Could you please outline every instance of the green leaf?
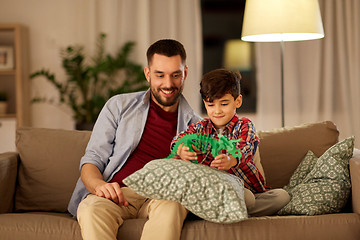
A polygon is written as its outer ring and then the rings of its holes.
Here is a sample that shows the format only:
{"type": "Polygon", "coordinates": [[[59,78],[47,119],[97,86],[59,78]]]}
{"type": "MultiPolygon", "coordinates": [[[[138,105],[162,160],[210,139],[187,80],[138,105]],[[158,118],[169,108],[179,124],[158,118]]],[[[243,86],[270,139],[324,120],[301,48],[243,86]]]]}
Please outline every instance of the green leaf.
{"type": "MultiPolygon", "coordinates": [[[[52,85],[56,88],[59,93],[58,103],[67,105],[73,112],[73,118],[78,122],[84,122],[91,123],[95,122],[99,113],[106,102],[109,98],[116,94],[136,91],[140,91],[148,89],[148,84],[143,72],[143,67],[139,64],[130,60],[130,56],[136,44],[130,41],[121,46],[114,56],[109,53],[105,53],[105,42],[107,35],[103,33],[99,33],[96,43],[96,50],[94,56],[90,57],[86,54],[83,46],[79,45],[70,45],[60,50],[61,63],[67,77],[58,81],[54,73],[44,69],[35,72],[30,75],[30,79],[44,78],[52,85]]],[[[32,103],[45,102],[51,103],[49,99],[38,97],[32,98],[32,103]]]]}

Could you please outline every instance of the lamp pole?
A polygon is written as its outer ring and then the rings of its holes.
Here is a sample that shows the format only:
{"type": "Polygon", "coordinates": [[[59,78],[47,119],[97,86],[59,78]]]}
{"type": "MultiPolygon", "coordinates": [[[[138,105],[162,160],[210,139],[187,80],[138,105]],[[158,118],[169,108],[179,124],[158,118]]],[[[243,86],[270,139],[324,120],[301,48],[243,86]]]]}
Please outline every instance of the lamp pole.
{"type": "Polygon", "coordinates": [[[284,107],[284,41],[282,40],[280,41],[281,55],[281,111],[282,127],[286,126],[285,125],[284,107]]]}
{"type": "Polygon", "coordinates": [[[252,42],[280,42],[281,48],[281,109],[282,127],[285,127],[284,98],[284,41],[298,41],[319,39],[324,37],[324,31],[321,18],[320,8],[317,0],[265,0],[246,0],[242,30],[242,40],[252,42]]]}

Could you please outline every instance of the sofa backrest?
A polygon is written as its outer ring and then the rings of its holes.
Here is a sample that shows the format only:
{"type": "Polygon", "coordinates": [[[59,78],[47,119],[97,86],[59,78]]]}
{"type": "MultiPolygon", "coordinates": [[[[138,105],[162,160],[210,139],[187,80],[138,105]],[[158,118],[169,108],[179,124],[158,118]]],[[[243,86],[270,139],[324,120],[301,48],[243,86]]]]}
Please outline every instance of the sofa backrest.
{"type": "Polygon", "coordinates": [[[290,178],[305,155],[310,149],[318,158],[331,146],[338,142],[339,132],[335,124],[329,121],[322,122],[305,124],[293,127],[288,127],[266,131],[257,132],[260,139],[260,146],[259,144],[261,163],[265,173],[267,185],[275,188],[282,187],[288,184],[290,178]]]}
{"type": "MultiPolygon", "coordinates": [[[[16,136],[16,144],[20,158],[17,184],[14,203],[15,211],[44,211],[67,212],[67,206],[79,175],[79,166],[80,160],[84,153],[91,134],[91,131],[62,130],[54,129],[31,128],[18,128],[16,136]]],[[[262,167],[264,168],[267,185],[274,187],[281,187],[287,184],[292,174],[308,150],[312,150],[318,157],[324,153],[328,148],[337,142],[339,133],[334,124],[330,122],[322,122],[318,123],[312,123],[289,128],[277,129],[270,131],[262,131],[258,132],[260,140],[260,159],[257,158],[257,162],[261,161],[262,167]]]]}
{"type": "Polygon", "coordinates": [[[60,130],[56,129],[28,128],[19,128],[16,134],[16,144],[18,152],[20,156],[20,160],[14,206],[16,211],[45,211],[66,212],[68,203],[79,175],[79,166],[80,160],[84,153],[91,134],[91,131],[60,130]]]}

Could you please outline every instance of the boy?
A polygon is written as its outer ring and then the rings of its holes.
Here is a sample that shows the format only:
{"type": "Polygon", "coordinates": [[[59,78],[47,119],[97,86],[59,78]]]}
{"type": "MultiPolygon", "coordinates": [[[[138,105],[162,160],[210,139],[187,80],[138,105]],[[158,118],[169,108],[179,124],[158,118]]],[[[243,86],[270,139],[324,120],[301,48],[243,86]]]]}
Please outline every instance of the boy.
{"type": "Polygon", "coordinates": [[[239,118],[235,110],[242,105],[242,96],[240,93],[240,84],[241,76],[239,73],[223,69],[218,69],[205,74],[202,79],[200,85],[200,92],[209,118],[206,118],[199,122],[191,125],[183,132],[177,135],[172,142],[171,148],[179,138],[186,134],[197,133],[213,137],[217,140],[218,134],[224,135],[229,139],[241,139],[234,144],[240,153],[234,156],[226,152],[226,149],[220,151],[217,156],[212,156],[211,151],[211,145],[200,147],[206,151],[201,153],[199,149],[192,149],[196,152],[190,151],[190,147],[195,147],[179,145],[175,158],[179,158],[188,161],[193,161],[226,171],[237,176],[243,180],[245,189],[244,188],[245,201],[250,216],[257,216],[272,215],[276,213],[289,202],[290,198],[287,192],[281,189],[271,189],[266,186],[263,177],[254,163],[253,158],[257,149],[259,142],[253,123],[248,118],[239,118]]]}

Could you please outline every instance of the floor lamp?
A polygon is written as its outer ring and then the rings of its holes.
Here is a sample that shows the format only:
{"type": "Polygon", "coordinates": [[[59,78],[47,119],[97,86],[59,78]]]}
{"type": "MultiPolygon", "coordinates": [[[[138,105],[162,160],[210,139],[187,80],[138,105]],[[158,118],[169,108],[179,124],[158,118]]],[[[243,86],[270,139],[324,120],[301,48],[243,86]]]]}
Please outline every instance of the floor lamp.
{"type": "Polygon", "coordinates": [[[284,42],[289,41],[298,41],[318,39],[324,37],[324,32],[318,0],[246,0],[245,10],[242,29],[242,40],[252,42],[280,42],[281,48],[281,96],[282,128],[285,124],[284,103],[284,42]]]}

